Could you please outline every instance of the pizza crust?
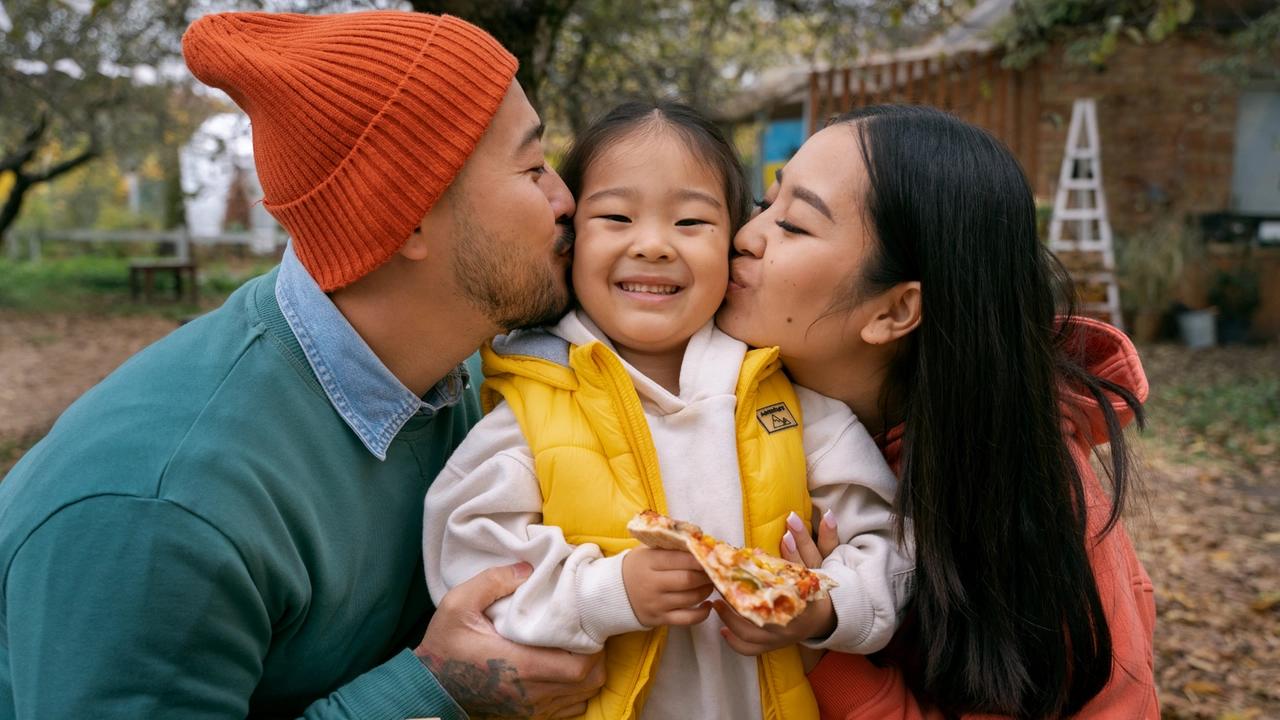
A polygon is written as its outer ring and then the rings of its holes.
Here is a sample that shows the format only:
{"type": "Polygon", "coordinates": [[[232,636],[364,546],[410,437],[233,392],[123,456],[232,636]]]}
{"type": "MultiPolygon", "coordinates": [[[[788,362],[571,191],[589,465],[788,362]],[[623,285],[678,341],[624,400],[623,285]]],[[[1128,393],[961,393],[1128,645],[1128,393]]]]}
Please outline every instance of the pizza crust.
{"type": "Polygon", "coordinates": [[[700,539],[703,535],[699,527],[690,523],[676,521],[651,511],[640,511],[628,524],[627,528],[629,532],[647,546],[660,549],[679,550],[690,550],[689,543],[694,538],[700,539]]]}
{"type": "Polygon", "coordinates": [[[698,560],[721,595],[741,616],[761,627],[767,624],[785,625],[804,611],[808,602],[826,598],[829,590],[837,586],[836,582],[824,574],[770,555],[759,549],[751,551],[736,548],[703,533],[697,525],[673,519],[649,510],[642,510],[627,524],[628,532],[648,546],[661,549],[689,551],[698,560]]]}

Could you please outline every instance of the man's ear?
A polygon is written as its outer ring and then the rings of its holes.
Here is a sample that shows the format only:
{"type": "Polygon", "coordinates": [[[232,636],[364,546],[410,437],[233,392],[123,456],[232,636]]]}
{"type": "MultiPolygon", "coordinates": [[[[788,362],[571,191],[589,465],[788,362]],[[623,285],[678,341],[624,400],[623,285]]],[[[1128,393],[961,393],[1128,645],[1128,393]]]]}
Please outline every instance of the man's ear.
{"type": "Polygon", "coordinates": [[[872,316],[861,332],[862,339],[869,344],[879,345],[891,342],[912,332],[920,325],[922,318],[921,282],[915,281],[900,283],[888,291],[870,301],[872,316]]]}
{"type": "Polygon", "coordinates": [[[398,250],[398,254],[410,260],[420,261],[426,258],[428,254],[428,242],[427,238],[428,232],[425,228],[425,223],[416,228],[410,236],[398,250]]]}
{"type": "Polygon", "coordinates": [[[426,214],[419,225],[397,252],[407,259],[418,261],[425,259],[432,254],[433,249],[438,253],[440,248],[432,248],[450,227],[451,202],[451,189],[447,189],[426,214]]]}

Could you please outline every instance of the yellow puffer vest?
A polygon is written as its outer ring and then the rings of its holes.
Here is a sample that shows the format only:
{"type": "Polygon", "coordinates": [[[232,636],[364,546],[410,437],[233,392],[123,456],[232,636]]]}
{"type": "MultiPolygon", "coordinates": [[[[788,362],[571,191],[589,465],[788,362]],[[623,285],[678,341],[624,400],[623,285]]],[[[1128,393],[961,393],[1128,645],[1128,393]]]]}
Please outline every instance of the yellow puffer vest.
{"type": "MultiPolygon", "coordinates": [[[[543,499],[543,524],[560,527],[570,544],[595,543],[609,556],[639,544],[626,530],[626,524],[641,508],[667,513],[656,451],[636,391],[619,358],[600,342],[578,347],[540,330],[500,336],[481,350],[485,380],[479,395],[486,414],[504,398],[517,418],[532,452],[543,499]]],[[[802,420],[798,398],[773,348],[748,351],[736,387],[736,421],[746,544],[777,554],[788,514],[794,511],[808,523],[811,513],[802,440],[802,420]]],[[[584,717],[593,720],[625,720],[638,717],[653,683],[655,665],[663,650],[666,627],[612,637],[606,641],[607,680],[601,693],[590,704],[584,717]]],[[[758,677],[766,720],[801,720],[818,717],[816,702],[805,677],[798,651],[793,647],[758,657],[758,677]]]]}

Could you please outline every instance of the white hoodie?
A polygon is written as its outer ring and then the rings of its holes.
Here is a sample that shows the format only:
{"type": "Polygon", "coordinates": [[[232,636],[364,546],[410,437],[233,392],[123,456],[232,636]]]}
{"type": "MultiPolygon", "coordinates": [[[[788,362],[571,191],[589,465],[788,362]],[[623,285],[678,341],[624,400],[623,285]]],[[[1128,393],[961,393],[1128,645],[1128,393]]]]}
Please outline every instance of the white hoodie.
{"type": "MultiPolygon", "coordinates": [[[[534,572],[514,594],[495,603],[487,612],[501,636],[526,645],[555,647],[581,653],[597,653],[609,636],[646,629],[634,616],[622,579],[622,554],[605,558],[596,544],[570,545],[558,527],[541,525],[541,494],[531,451],[510,408],[502,402],[472,429],[427,492],[424,522],[424,554],[428,586],[435,603],[449,590],[489,567],[526,560],[534,572]]],[[[831,636],[807,645],[866,655],[886,646],[908,597],[914,555],[894,542],[889,511],[898,483],[868,433],[843,403],[796,386],[804,424],[804,447],[815,525],[828,509],[835,514],[842,543],[822,566],[840,585],[830,593],[838,623],[831,636]]],[[[736,383],[748,347],[708,323],[689,340],[682,365],[678,397],[623,362],[641,400],[657,453],[668,511],[672,517],[695,523],[717,538],[740,547],[745,540],[734,414],[736,383]]],[[[713,613],[708,620],[694,627],[671,627],[642,718],[761,718],[756,658],[737,655],[719,635],[720,619],[713,613]]],[[[576,345],[610,341],[580,309],[565,316],[550,332],[576,345]]]]}

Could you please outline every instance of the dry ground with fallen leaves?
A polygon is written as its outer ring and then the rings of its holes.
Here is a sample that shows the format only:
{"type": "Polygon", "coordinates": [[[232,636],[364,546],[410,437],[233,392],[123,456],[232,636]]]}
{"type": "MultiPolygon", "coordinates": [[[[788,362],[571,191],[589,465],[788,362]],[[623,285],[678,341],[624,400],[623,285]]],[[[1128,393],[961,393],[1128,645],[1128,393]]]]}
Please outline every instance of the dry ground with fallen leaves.
{"type": "MultiPolygon", "coordinates": [[[[1150,423],[1137,444],[1148,490],[1125,523],[1156,586],[1155,670],[1165,719],[1280,720],[1280,346],[1219,348],[1197,352],[1163,344],[1141,350],[1153,390],[1147,408],[1150,423]]],[[[0,309],[0,476],[39,439],[67,405],[134,353],[176,327],[176,321],[153,316],[74,313],[23,314],[0,309]]]]}
{"type": "Polygon", "coordinates": [[[1126,521],[1156,590],[1155,668],[1164,717],[1227,720],[1280,720],[1280,346],[1228,347],[1196,352],[1173,346],[1153,346],[1141,350],[1153,391],[1147,405],[1149,424],[1141,442],[1147,473],[1147,504],[1126,521]]]}

